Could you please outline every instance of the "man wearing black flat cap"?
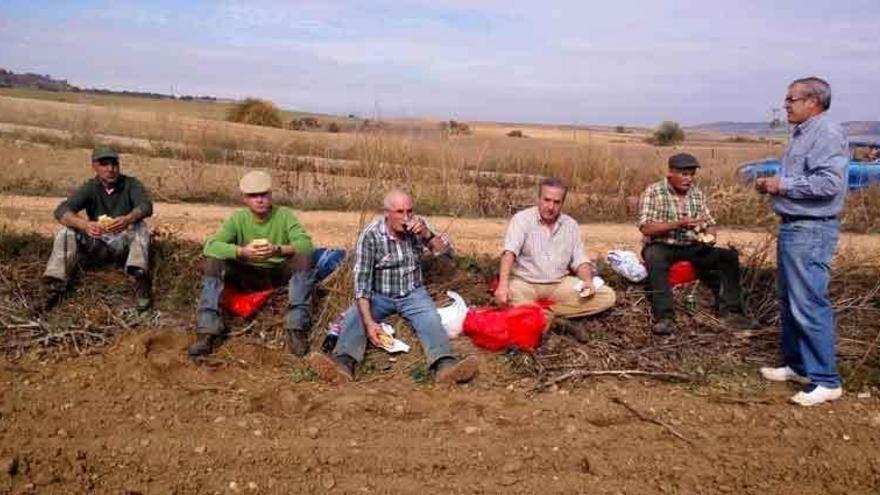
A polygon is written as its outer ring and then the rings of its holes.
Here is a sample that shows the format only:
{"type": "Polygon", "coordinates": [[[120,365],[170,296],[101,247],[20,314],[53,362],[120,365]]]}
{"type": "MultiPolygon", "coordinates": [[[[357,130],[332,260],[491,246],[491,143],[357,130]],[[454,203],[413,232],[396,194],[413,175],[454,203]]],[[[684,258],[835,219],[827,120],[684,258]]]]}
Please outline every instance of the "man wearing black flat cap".
{"type": "Polygon", "coordinates": [[[124,265],[125,271],[133,278],[138,311],[146,310],[151,304],[149,269],[149,250],[150,234],[145,219],[153,214],[153,206],[149,192],[137,178],[121,174],[118,153],[109,147],[98,147],[93,150],[90,164],[95,176],[85,182],[69,197],[58,205],[54,212],[55,219],[62,225],[55,238],[52,252],[43,276],[45,299],[42,310],[51,309],[62,297],[73,273],[79,264],[90,265],[116,262],[124,265]]]}
{"type": "Polygon", "coordinates": [[[740,283],[740,269],[737,250],[715,247],[714,221],[707,206],[704,194],[694,183],[694,177],[700,165],[694,155],[680,153],[669,157],[667,174],[664,179],[648,186],[641,196],[638,226],[644,237],[642,255],[648,267],[648,290],[655,322],[653,330],[656,335],[667,335],[675,333],[673,299],[668,277],[670,267],[673,263],[685,260],[691,263],[699,275],[715,292],[719,310],[726,325],[738,329],[753,329],[757,323],[744,315],[743,295],[740,283]]]}

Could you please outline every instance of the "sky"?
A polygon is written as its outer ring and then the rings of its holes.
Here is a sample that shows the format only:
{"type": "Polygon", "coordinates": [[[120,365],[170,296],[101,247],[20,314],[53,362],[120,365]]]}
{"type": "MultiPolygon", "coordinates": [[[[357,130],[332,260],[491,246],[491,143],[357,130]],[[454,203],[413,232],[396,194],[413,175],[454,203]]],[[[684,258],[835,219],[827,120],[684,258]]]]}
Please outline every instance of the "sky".
{"type": "Polygon", "coordinates": [[[830,81],[833,93],[831,113],[837,120],[880,120],[880,4],[875,0],[788,0],[692,1],[578,0],[531,2],[484,0],[357,0],[75,1],[1,0],[0,5],[0,66],[19,72],[46,73],[79,86],[236,98],[264,97],[287,109],[373,117],[432,117],[444,119],[577,124],[654,125],[665,119],[688,125],[718,121],[767,121],[772,107],[780,107],[787,84],[795,78],[814,75],[830,81]]]}

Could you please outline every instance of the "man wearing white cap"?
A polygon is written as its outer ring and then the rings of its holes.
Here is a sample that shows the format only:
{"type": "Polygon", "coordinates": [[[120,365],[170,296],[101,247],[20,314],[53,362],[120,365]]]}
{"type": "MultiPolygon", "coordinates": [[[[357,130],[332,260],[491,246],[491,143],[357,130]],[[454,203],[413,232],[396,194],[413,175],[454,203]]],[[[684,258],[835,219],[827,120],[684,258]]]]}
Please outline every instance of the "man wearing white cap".
{"type": "Polygon", "coordinates": [[[207,239],[203,252],[206,257],[197,317],[197,341],[189,347],[189,354],[194,357],[209,354],[225,332],[220,306],[224,283],[231,283],[241,290],[254,291],[288,285],[288,308],[286,318],[287,344],[290,352],[301,357],[308,351],[310,297],[314,283],[310,265],[311,239],[291,209],[283,206],[273,206],[270,175],[263,171],[251,171],[240,180],[242,200],[246,207],[235,211],[223,224],[219,230],[207,239]]]}

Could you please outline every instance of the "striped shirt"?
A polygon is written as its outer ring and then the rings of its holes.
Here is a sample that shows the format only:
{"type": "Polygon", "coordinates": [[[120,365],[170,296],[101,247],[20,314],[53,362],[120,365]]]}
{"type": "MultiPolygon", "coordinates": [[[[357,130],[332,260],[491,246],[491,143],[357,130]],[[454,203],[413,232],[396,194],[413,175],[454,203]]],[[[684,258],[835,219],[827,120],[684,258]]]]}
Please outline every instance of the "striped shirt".
{"type": "Polygon", "coordinates": [[[584,252],[584,247],[578,223],[568,215],[560,214],[552,230],[542,223],[537,207],[532,207],[519,212],[512,217],[505,236],[503,249],[515,255],[515,261],[512,272],[514,276],[531,283],[556,283],[577,269],[580,265],[589,261],[584,252]]]}
{"type": "MultiPolygon", "coordinates": [[[[714,221],[707,206],[703,192],[694,184],[690,188],[682,201],[672,190],[666,178],[648,186],[641,196],[640,201],[640,212],[638,222],[640,228],[648,223],[669,223],[688,218],[692,219],[700,217],[707,218],[707,225],[715,225],[714,221]]],[[[650,237],[645,236],[644,243],[659,242],[674,245],[688,245],[696,242],[695,230],[687,228],[672,230],[664,235],[650,237]]]]}
{"type": "MultiPolygon", "coordinates": [[[[354,290],[356,298],[369,298],[374,293],[389,297],[403,297],[422,285],[421,255],[428,249],[427,243],[413,235],[407,235],[399,239],[392,236],[386,226],[384,218],[380,217],[369,224],[363,231],[358,240],[355,251],[354,276],[354,290]]],[[[446,236],[440,236],[447,243],[446,236]]],[[[426,223],[430,230],[430,225],[426,223]]]]}

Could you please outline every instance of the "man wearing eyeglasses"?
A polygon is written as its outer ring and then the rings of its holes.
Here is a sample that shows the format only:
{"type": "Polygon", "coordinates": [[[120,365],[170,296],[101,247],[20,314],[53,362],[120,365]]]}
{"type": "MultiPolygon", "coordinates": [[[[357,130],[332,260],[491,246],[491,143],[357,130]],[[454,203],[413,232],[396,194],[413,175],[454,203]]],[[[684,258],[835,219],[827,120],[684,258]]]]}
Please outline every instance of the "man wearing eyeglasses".
{"type": "Polygon", "coordinates": [[[124,263],[125,270],[134,280],[137,310],[146,310],[151,305],[149,270],[149,248],[150,234],[144,219],[152,215],[153,207],[149,192],[136,178],[121,174],[118,152],[106,147],[97,147],[92,151],[91,166],[95,176],[81,186],[55,209],[54,216],[63,227],[58,232],[54,240],[53,249],[43,276],[45,296],[42,309],[48,311],[58,303],[66,291],[70,279],[78,264],[89,265],[112,263],[124,263]],[[84,211],[86,216],[78,214],[84,211]]]}
{"type": "Polygon", "coordinates": [[[831,103],[831,91],[828,82],[814,77],[794,80],[789,87],[784,101],[789,123],[794,125],[790,142],[783,156],[779,176],[757,179],[756,186],[757,191],[770,195],[774,209],[780,218],[777,253],[779,302],[781,321],[781,367],[760,369],[764,379],[775,381],[793,381],[805,384],[805,388],[790,399],[796,404],[810,406],[837,399],[842,395],[841,381],[836,368],[834,310],[829,299],[830,263],[838,242],[839,228],[838,216],[844,207],[848,160],[848,146],[843,130],[826,115],[831,103]]]}
{"type": "Polygon", "coordinates": [[[314,282],[311,265],[312,240],[290,208],[273,205],[270,175],[263,171],[251,171],[241,178],[239,186],[245,208],[236,210],[223,224],[218,231],[207,239],[203,252],[205,259],[200,300],[197,315],[197,341],[188,348],[190,356],[200,356],[210,354],[225,332],[220,303],[224,283],[233,283],[240,291],[251,292],[287,285],[288,303],[285,324],[288,350],[299,357],[307,354],[309,345],[310,303],[314,282]]]}
{"type": "Polygon", "coordinates": [[[413,199],[408,193],[396,189],[388,192],[383,200],[384,215],[370,223],[360,234],[355,250],[354,279],[355,304],[345,312],[341,326],[342,330],[332,354],[312,353],[309,357],[310,366],[323,379],[335,383],[353,381],[356,364],[363,361],[367,342],[378,348],[387,348],[381,324],[389,316],[398,314],[412,326],[424,349],[428,369],[438,384],[450,385],[470,381],[478,373],[478,361],[472,356],[462,359],[455,356],[435,305],[423,283],[421,256],[426,250],[436,254],[451,254],[451,247],[445,235],[437,235],[423,218],[413,214],[413,199]]]}

